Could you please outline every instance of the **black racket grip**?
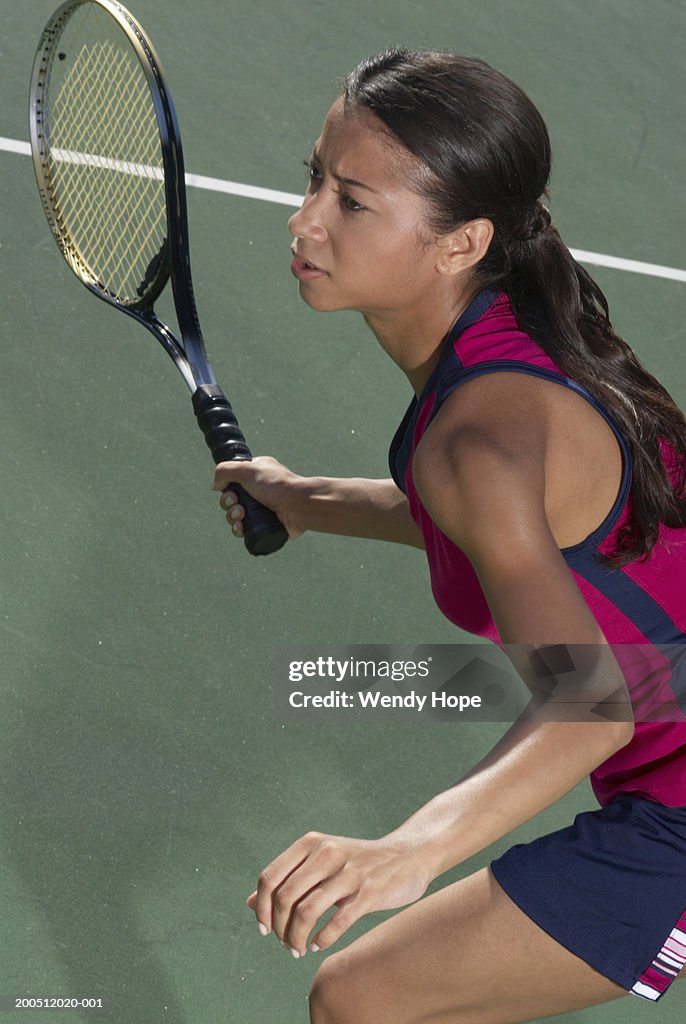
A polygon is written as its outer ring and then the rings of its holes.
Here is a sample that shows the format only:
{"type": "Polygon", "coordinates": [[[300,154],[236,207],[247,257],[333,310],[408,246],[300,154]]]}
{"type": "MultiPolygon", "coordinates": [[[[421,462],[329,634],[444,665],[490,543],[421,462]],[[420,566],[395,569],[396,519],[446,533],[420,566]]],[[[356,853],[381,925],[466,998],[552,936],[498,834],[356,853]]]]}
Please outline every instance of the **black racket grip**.
{"type": "MultiPolygon", "coordinates": [[[[252,456],[238,423],[234,412],[228,400],[218,385],[201,385],[192,395],[193,406],[198,423],[216,464],[226,461],[250,461],[252,456]]],[[[281,549],[288,539],[287,531],[274,512],[259,503],[239,485],[231,485],[246,513],[243,523],[245,546],[252,555],[266,555],[281,549]]]]}

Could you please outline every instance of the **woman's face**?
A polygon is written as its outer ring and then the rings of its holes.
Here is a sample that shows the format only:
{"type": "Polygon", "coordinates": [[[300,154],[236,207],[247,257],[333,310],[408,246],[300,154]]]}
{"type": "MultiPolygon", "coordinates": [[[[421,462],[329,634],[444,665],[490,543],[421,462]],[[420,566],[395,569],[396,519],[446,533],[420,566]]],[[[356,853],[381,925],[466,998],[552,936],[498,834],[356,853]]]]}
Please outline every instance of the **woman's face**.
{"type": "Polygon", "coordinates": [[[432,290],[443,285],[435,266],[437,251],[434,237],[427,225],[427,202],[410,188],[410,174],[418,166],[413,156],[388,137],[377,118],[362,110],[345,111],[340,97],[331,107],[311,157],[309,185],[301,209],[289,219],[289,229],[294,236],[292,272],[299,282],[301,297],[312,307],[321,311],[355,309],[372,318],[399,313],[433,301],[432,290]]]}

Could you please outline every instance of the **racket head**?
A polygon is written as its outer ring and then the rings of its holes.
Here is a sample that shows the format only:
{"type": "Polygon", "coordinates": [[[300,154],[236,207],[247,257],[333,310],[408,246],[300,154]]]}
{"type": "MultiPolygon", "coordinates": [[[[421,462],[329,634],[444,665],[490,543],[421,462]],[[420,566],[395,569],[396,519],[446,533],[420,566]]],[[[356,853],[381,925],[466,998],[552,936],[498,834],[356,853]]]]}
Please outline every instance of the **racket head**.
{"type": "Polygon", "coordinates": [[[84,284],[101,297],[129,311],[151,309],[170,276],[170,263],[167,191],[183,174],[176,119],[160,62],[148,38],[131,14],[114,0],[68,0],[54,14],[43,31],[34,62],[30,96],[30,126],[33,163],[45,213],[57,245],[71,268],[84,284]]]}

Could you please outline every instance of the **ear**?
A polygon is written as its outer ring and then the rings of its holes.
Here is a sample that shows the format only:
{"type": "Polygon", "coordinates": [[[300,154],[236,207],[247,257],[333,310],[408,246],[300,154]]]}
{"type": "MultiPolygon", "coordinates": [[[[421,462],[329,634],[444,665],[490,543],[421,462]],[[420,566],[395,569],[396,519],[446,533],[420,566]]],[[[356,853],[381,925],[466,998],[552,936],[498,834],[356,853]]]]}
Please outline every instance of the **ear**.
{"type": "Polygon", "coordinates": [[[462,272],[476,265],[486,254],[494,234],[493,222],[485,218],[479,218],[463,224],[439,238],[436,243],[438,250],[436,268],[441,274],[451,275],[462,272]]]}

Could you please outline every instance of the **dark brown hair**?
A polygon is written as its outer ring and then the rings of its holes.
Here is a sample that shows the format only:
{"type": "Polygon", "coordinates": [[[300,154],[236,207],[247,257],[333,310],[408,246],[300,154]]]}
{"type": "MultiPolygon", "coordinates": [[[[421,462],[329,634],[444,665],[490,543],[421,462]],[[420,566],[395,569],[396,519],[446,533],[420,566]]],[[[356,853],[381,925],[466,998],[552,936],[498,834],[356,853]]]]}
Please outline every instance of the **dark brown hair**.
{"type": "Polygon", "coordinates": [[[451,53],[411,51],[394,48],[362,61],[343,82],[345,107],[358,106],[373,113],[397,141],[422,162],[416,186],[430,203],[433,230],[442,234],[469,220],[483,216],[493,222],[495,234],[487,254],[474,269],[474,282],[479,288],[503,289],[509,296],[520,325],[536,339],[563,372],[583,386],[603,404],[624,435],[632,452],[633,470],[630,517],[617,540],[617,551],[602,560],[618,566],[648,555],[657,540],[660,521],[671,527],[686,527],[686,420],[666,390],[641,364],[628,345],[612,329],[605,294],[565,246],[544,204],[551,166],[551,147],[545,122],[534,104],[519,87],[481,60],[451,53]],[[663,458],[669,454],[675,479],[671,479],[663,458]]]}

